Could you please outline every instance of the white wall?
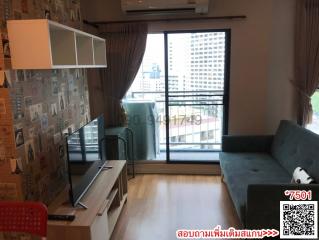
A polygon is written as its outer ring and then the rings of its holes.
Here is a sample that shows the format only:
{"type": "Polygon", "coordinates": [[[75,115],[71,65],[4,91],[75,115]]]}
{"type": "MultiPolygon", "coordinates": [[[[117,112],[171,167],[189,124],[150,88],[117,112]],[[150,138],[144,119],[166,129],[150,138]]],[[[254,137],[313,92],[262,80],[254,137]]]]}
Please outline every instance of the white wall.
{"type": "MultiPolygon", "coordinates": [[[[189,29],[203,29],[230,28],[232,31],[230,93],[229,134],[258,134],[273,133],[281,118],[293,119],[293,112],[292,105],[293,93],[288,80],[292,78],[293,60],[293,27],[294,21],[293,17],[295,0],[212,0],[208,16],[237,15],[247,15],[247,20],[212,20],[208,21],[201,20],[170,22],[158,22],[150,24],[150,31],[154,32],[166,30],[189,29]]],[[[81,3],[84,19],[91,21],[102,21],[136,19],[146,19],[146,17],[127,17],[121,11],[120,0],[82,0],[81,3]]]]}
{"type": "Polygon", "coordinates": [[[295,94],[293,84],[292,86],[291,81],[294,77],[294,51],[295,7],[296,2],[289,0],[279,0],[273,6],[273,15],[272,20],[270,46],[271,45],[268,84],[268,93],[267,129],[269,133],[273,132],[277,127],[280,119],[294,119],[296,115],[296,112],[294,108],[295,104],[292,97],[295,94]]]}

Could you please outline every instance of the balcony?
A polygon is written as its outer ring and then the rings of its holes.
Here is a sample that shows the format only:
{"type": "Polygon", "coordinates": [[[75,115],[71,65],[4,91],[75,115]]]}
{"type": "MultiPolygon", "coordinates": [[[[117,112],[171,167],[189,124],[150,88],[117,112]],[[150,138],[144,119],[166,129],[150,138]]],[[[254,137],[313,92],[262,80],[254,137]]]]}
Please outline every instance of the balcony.
{"type": "Polygon", "coordinates": [[[138,153],[143,148],[145,152],[152,153],[145,157],[142,155],[136,160],[166,160],[168,156],[169,161],[190,161],[194,162],[209,161],[214,161],[218,160],[218,153],[221,149],[221,139],[223,131],[224,99],[224,91],[219,91],[169,91],[169,95],[165,97],[165,92],[161,91],[155,92],[130,92],[126,97],[124,104],[128,114],[128,122],[129,126],[136,134],[136,143],[135,148],[138,153]],[[152,135],[147,141],[139,134],[144,131],[152,135]]]}

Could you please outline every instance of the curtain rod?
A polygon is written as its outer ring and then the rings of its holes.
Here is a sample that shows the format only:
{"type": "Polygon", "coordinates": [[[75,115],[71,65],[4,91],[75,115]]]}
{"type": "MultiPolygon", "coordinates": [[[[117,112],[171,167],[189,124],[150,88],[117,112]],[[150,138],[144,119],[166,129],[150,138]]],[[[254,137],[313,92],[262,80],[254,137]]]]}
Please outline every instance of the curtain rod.
{"type": "Polygon", "coordinates": [[[244,15],[236,15],[232,16],[216,16],[212,17],[186,18],[178,18],[158,19],[153,19],[145,20],[147,19],[139,20],[131,20],[111,21],[91,21],[83,20],[83,23],[89,25],[94,26],[92,27],[98,28],[98,25],[112,24],[121,23],[130,23],[135,22],[133,23],[150,22],[162,22],[181,21],[200,20],[233,20],[238,19],[238,20],[248,18],[244,15]]]}

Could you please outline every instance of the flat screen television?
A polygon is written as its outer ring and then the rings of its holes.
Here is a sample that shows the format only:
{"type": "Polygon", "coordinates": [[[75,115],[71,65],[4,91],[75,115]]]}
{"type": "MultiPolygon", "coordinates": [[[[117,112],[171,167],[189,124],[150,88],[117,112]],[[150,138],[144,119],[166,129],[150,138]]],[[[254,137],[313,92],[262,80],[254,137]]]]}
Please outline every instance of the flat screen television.
{"type": "Polygon", "coordinates": [[[68,171],[70,186],[70,199],[73,206],[79,205],[80,198],[81,199],[102,169],[106,162],[105,151],[105,147],[103,143],[104,133],[104,117],[100,116],[71,134],[67,138],[68,171]]]}

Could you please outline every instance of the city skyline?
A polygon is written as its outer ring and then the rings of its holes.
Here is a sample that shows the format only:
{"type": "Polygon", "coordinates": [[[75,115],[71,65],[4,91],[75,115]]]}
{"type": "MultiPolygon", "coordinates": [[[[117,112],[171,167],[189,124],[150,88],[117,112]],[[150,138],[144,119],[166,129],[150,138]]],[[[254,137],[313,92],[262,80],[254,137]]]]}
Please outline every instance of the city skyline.
{"type": "MultiPolygon", "coordinates": [[[[223,90],[224,84],[225,39],[225,32],[204,32],[202,33],[188,33],[168,35],[168,61],[169,89],[176,91],[211,90],[223,90]]],[[[165,53],[164,44],[164,34],[148,34],[147,43],[144,57],[139,70],[131,87],[128,92],[134,92],[165,91],[165,62],[164,57],[165,53]]]]}
{"type": "MultiPolygon", "coordinates": [[[[222,96],[224,88],[225,46],[226,32],[199,32],[197,33],[177,33],[167,35],[168,92],[169,106],[168,110],[170,118],[169,135],[171,150],[219,150],[220,146],[223,126],[223,106],[219,104],[223,102],[222,96]]],[[[154,119],[161,119],[160,123],[155,125],[155,131],[158,131],[162,150],[165,149],[166,138],[165,103],[165,59],[164,34],[149,34],[148,36],[145,54],[138,73],[127,95],[126,100],[155,102],[156,112],[159,114],[154,119]]]]}

